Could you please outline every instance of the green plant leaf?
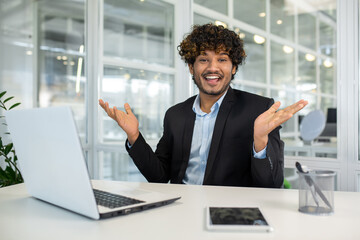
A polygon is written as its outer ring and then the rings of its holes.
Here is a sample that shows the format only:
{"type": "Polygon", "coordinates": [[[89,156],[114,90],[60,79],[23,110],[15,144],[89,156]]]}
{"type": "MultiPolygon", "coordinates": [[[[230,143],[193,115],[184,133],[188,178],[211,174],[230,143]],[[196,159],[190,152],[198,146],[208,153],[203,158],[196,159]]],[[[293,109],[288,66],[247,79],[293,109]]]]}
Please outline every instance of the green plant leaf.
{"type": "Polygon", "coordinates": [[[3,97],[6,93],[6,91],[4,91],[0,93],[0,98],[3,97]]]}
{"type": "Polygon", "coordinates": [[[11,183],[15,183],[16,178],[16,174],[14,170],[14,169],[9,166],[7,166],[5,170],[6,174],[7,174],[8,178],[11,183]]]}
{"type": "Polygon", "coordinates": [[[7,179],[7,176],[5,171],[0,167],[0,179],[5,180],[7,179]]]}
{"type": "Polygon", "coordinates": [[[10,97],[4,100],[3,103],[5,103],[14,98],[14,96],[13,96],[11,97],[10,97]]]}
{"type": "Polygon", "coordinates": [[[13,147],[13,143],[8,143],[10,144],[7,144],[4,151],[5,155],[6,155],[10,152],[13,147]]]}
{"type": "Polygon", "coordinates": [[[2,188],[4,186],[12,185],[11,184],[12,181],[9,179],[12,177],[9,177],[7,172],[1,168],[0,169],[0,179],[2,188]]]}
{"type": "Polygon", "coordinates": [[[9,110],[10,110],[15,107],[16,107],[22,103],[16,103],[10,107],[9,110]]]}

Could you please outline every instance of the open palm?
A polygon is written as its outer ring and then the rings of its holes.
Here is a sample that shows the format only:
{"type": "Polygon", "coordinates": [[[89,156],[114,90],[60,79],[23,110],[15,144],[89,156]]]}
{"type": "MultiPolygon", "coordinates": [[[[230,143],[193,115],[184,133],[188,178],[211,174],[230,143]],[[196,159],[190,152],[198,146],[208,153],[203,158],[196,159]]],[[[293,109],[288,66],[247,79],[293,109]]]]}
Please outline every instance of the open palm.
{"type": "Polygon", "coordinates": [[[133,113],[128,103],[124,104],[125,112],[117,109],[116,107],[110,108],[108,102],[104,102],[101,98],[99,101],[99,105],[103,108],[108,115],[110,117],[116,121],[120,127],[124,130],[127,135],[130,144],[133,144],[136,140],[139,135],[139,123],[137,119],[133,113]]]}
{"type": "Polygon", "coordinates": [[[257,117],[254,123],[254,134],[255,148],[257,148],[256,140],[261,139],[265,144],[265,146],[260,145],[262,146],[258,148],[261,149],[266,146],[268,138],[268,134],[283,123],[290,119],[294,114],[306,106],[308,102],[304,100],[301,100],[296,103],[285,108],[280,110],[278,110],[280,106],[280,102],[275,103],[266,111],[257,117]]]}

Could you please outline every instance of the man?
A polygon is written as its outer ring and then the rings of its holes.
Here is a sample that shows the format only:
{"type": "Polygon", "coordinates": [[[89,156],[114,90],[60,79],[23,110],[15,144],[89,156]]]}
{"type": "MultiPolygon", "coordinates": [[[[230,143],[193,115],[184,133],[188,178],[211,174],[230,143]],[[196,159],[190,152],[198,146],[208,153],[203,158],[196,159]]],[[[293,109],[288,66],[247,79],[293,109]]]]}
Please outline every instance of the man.
{"type": "Polygon", "coordinates": [[[139,124],[129,105],[125,104],[125,112],[119,110],[115,107],[109,109],[109,104],[100,99],[99,104],[118,124],[127,133],[126,149],[140,171],[149,182],[164,182],[194,184],[236,186],[281,187],[283,183],[283,143],[280,139],[279,133],[280,125],[305,106],[307,102],[302,100],[282,110],[278,110],[281,104],[268,98],[230,88],[230,83],[238,69],[238,65],[242,64],[246,56],[243,46],[243,42],[236,33],[221,26],[207,24],[200,26],[194,26],[193,31],[178,45],[179,53],[188,65],[191,74],[195,83],[199,89],[199,94],[170,108],[165,114],[163,135],[158,144],[155,153],[145,141],[138,129],[139,124]]]}

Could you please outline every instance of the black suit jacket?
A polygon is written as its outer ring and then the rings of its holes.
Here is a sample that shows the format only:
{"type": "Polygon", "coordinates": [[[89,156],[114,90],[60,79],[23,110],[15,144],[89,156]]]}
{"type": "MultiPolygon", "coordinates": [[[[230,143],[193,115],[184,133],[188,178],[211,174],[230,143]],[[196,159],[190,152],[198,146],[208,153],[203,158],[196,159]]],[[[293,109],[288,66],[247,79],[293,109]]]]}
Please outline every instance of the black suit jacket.
{"type": "MultiPolygon", "coordinates": [[[[279,132],[280,127],[270,133],[267,148],[267,159],[254,159],[253,154],[253,129],[255,119],[269,108],[274,103],[272,99],[229,88],[228,92],[224,98],[219,110],[215,125],[208,157],[203,184],[208,185],[238,186],[271,187],[281,187],[283,183],[283,143],[280,139],[279,132]]],[[[141,134],[131,148],[126,147],[136,166],[149,182],[161,182],[182,183],[188,165],[195,119],[195,114],[192,109],[195,96],[170,108],[165,114],[163,135],[158,144],[155,153],[145,141],[141,134]]]]}

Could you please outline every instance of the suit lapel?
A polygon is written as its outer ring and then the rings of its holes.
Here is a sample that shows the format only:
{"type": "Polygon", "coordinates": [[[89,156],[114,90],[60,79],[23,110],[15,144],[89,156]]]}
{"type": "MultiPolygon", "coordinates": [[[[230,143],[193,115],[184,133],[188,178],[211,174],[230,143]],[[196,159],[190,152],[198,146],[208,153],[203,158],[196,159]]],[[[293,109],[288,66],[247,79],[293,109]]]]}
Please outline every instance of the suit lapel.
{"type": "Polygon", "coordinates": [[[185,113],[186,117],[183,136],[182,153],[182,162],[178,178],[179,176],[178,182],[182,182],[183,179],[188,165],[191,148],[192,139],[194,127],[195,120],[196,116],[192,109],[193,103],[195,101],[188,101],[192,104],[188,104],[185,108],[185,113]]]}
{"type": "Polygon", "coordinates": [[[230,87],[220,107],[217,118],[215,124],[212,139],[208,157],[206,169],[203,184],[207,184],[209,177],[210,174],[217,154],[225,125],[229,114],[233,105],[235,96],[234,95],[233,89],[230,87]]]}

